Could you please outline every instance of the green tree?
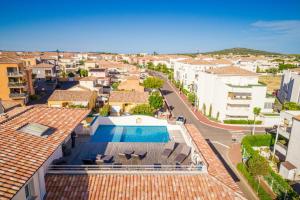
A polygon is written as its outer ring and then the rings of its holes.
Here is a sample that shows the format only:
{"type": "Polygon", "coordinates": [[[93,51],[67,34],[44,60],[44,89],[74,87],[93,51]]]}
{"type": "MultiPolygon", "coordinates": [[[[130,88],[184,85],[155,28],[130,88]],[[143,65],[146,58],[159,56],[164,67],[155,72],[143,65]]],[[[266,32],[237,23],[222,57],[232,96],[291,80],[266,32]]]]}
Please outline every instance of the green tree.
{"type": "Polygon", "coordinates": [[[258,181],[258,186],[257,191],[259,191],[259,187],[260,179],[261,176],[265,176],[269,174],[269,165],[266,159],[263,157],[259,155],[253,155],[247,162],[248,170],[258,181]]]}
{"type": "Polygon", "coordinates": [[[107,104],[105,105],[101,108],[99,110],[99,114],[102,116],[108,116],[110,112],[110,105],[107,104]]]}
{"type": "Polygon", "coordinates": [[[148,78],[144,80],[143,84],[145,88],[154,89],[158,89],[162,87],[164,83],[165,82],[161,79],[156,77],[148,77],[148,78]]]}
{"type": "Polygon", "coordinates": [[[130,113],[133,114],[142,115],[146,115],[153,116],[154,114],[154,109],[147,104],[141,104],[139,105],[138,105],[131,109],[130,113]]]}
{"type": "Polygon", "coordinates": [[[82,69],[80,68],[77,72],[78,75],[79,73],[80,77],[87,77],[88,75],[88,71],[84,69],[82,69]]]}
{"type": "Polygon", "coordinates": [[[154,70],[155,66],[153,63],[154,62],[148,62],[147,64],[147,68],[153,70],[154,70]]]}
{"type": "Polygon", "coordinates": [[[271,73],[272,73],[273,77],[274,76],[278,73],[278,69],[276,68],[269,68],[271,69],[267,69],[266,72],[271,73]]]}
{"type": "Polygon", "coordinates": [[[84,65],[85,61],[84,60],[80,60],[79,63],[80,65],[84,65]]]}
{"type": "Polygon", "coordinates": [[[154,92],[154,93],[150,95],[148,101],[149,101],[149,105],[153,108],[155,109],[159,109],[162,108],[163,104],[163,98],[158,92],[154,92]]]}
{"type": "Polygon", "coordinates": [[[73,74],[75,73],[70,72],[69,74],[68,72],[68,77],[72,77],[71,78],[76,76],[73,74]]]}
{"type": "Polygon", "coordinates": [[[191,104],[192,102],[192,106],[193,104],[195,107],[196,95],[195,93],[189,93],[188,96],[188,100],[191,104]]]}
{"type": "Polygon", "coordinates": [[[256,121],[256,117],[259,116],[260,112],[261,112],[261,108],[257,107],[254,107],[253,110],[254,118],[254,122],[252,131],[252,135],[254,135],[255,131],[256,121]]]}
{"type": "Polygon", "coordinates": [[[120,83],[118,82],[114,82],[112,85],[113,90],[117,90],[120,83]]]}

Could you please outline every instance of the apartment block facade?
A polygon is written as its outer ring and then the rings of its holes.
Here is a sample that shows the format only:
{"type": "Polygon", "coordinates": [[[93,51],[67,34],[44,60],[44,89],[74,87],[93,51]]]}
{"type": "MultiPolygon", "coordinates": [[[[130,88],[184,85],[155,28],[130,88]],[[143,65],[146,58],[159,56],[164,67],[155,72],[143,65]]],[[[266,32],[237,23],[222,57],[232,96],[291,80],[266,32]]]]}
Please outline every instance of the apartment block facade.
{"type": "Polygon", "coordinates": [[[34,91],[32,79],[32,70],[28,68],[27,69],[22,61],[6,57],[2,57],[1,59],[0,57],[0,99],[5,100],[12,100],[17,101],[23,104],[27,103],[29,95],[34,94],[34,91]]]}
{"type": "Polygon", "coordinates": [[[280,122],[278,126],[274,149],[274,153],[279,157],[279,159],[284,162],[281,163],[279,173],[285,178],[291,180],[300,180],[300,147],[299,143],[300,139],[300,111],[282,111],[280,114],[280,122]]]}
{"type": "Polygon", "coordinates": [[[202,112],[211,117],[221,121],[231,119],[254,119],[253,110],[254,107],[260,107],[262,113],[267,113],[272,112],[273,104],[275,99],[266,97],[267,90],[266,86],[258,82],[258,74],[236,67],[224,67],[212,69],[203,72],[199,72],[195,84],[195,91],[198,100],[197,105],[202,112]]]}
{"type": "Polygon", "coordinates": [[[285,102],[291,102],[300,103],[300,69],[298,68],[294,69],[286,70],[283,72],[283,74],[281,82],[280,89],[277,96],[282,103],[285,102]]]}

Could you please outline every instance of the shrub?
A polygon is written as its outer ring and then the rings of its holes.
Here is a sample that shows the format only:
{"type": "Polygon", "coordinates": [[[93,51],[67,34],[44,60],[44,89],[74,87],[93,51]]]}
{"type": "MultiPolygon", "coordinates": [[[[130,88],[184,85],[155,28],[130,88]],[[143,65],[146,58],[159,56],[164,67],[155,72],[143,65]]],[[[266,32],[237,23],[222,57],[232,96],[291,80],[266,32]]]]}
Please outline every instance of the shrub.
{"type": "Polygon", "coordinates": [[[188,101],[194,105],[195,103],[196,97],[195,93],[189,93],[188,96],[188,101]]]}
{"type": "MultiPolygon", "coordinates": [[[[246,167],[243,163],[239,163],[237,166],[237,168],[243,175],[247,180],[247,181],[252,188],[256,191],[259,185],[258,181],[249,173],[246,167]]],[[[272,199],[268,193],[261,187],[259,187],[258,191],[258,195],[261,200],[272,200],[272,199]]]]}
{"type": "Polygon", "coordinates": [[[212,113],[212,105],[210,103],[209,111],[209,115],[207,116],[211,117],[212,113]]]}
{"type": "MultiPolygon", "coordinates": [[[[242,120],[224,120],[223,122],[226,124],[254,124],[254,120],[244,120],[240,119],[242,120]]],[[[262,121],[255,121],[255,124],[262,124],[262,121]]]]}
{"type": "Polygon", "coordinates": [[[116,82],[112,84],[112,88],[113,90],[117,90],[120,83],[118,82],[116,82]]]}
{"type": "Polygon", "coordinates": [[[187,89],[182,88],[182,93],[183,91],[184,95],[188,96],[189,92],[187,89]]]}
{"type": "Polygon", "coordinates": [[[153,108],[149,107],[151,106],[147,104],[142,104],[138,105],[131,109],[131,111],[130,111],[132,114],[145,115],[153,116],[154,115],[154,111],[153,108]]]}
{"type": "Polygon", "coordinates": [[[101,108],[100,107],[99,113],[101,116],[105,116],[104,117],[109,115],[110,111],[110,105],[107,104],[105,105],[101,108]]]}
{"type": "Polygon", "coordinates": [[[287,102],[283,104],[283,109],[286,110],[300,110],[300,104],[298,104],[294,102],[287,102]]]}
{"type": "Polygon", "coordinates": [[[163,105],[163,98],[160,94],[156,92],[156,93],[151,94],[149,97],[148,102],[149,100],[149,104],[152,108],[156,109],[160,109],[163,105]]]}
{"type": "Polygon", "coordinates": [[[88,107],[81,104],[77,105],[72,104],[67,106],[70,108],[86,108],[88,107]]]}

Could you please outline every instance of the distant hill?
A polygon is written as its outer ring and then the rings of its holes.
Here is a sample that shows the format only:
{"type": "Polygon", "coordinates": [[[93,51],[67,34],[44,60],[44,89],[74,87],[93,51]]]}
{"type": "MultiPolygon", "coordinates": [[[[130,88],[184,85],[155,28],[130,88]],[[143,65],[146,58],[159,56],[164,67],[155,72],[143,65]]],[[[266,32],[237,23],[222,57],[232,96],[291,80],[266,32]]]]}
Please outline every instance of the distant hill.
{"type": "Polygon", "coordinates": [[[246,48],[229,48],[231,49],[226,49],[222,50],[209,52],[203,53],[204,54],[224,55],[228,54],[241,55],[282,55],[279,53],[271,52],[258,50],[246,48]]]}

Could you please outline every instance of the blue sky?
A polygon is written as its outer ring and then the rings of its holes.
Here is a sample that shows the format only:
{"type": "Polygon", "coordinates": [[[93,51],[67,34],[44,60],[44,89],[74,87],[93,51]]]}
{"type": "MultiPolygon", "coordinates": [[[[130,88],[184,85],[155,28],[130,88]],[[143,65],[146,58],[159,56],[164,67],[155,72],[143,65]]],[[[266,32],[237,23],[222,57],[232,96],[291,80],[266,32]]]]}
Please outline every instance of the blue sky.
{"type": "Polygon", "coordinates": [[[196,1],[186,0],[160,0],[142,0],[138,1],[134,0],[108,0],[62,1],[54,0],[50,1],[30,0],[0,0],[0,50],[46,50],[101,51],[123,53],[145,52],[172,53],[195,52],[202,52],[234,47],[245,47],[287,53],[300,53],[300,0],[253,0],[249,1],[239,0],[200,0],[196,1]]]}

